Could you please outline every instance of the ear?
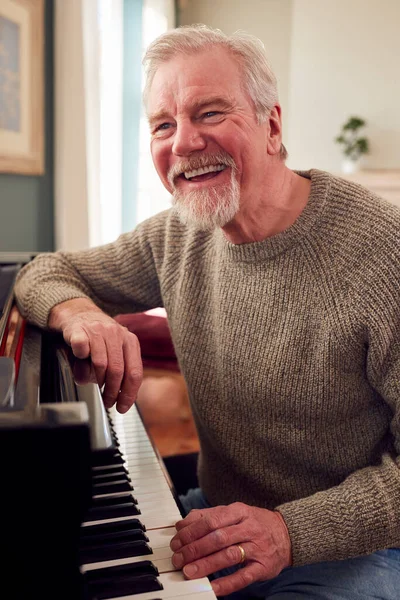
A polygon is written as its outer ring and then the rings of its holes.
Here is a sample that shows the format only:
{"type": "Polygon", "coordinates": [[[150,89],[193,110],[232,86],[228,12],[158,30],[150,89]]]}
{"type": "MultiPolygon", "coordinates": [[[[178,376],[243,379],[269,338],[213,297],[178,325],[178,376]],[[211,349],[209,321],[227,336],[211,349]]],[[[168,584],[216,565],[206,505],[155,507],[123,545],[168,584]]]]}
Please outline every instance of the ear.
{"type": "Polygon", "coordinates": [[[268,121],[269,127],[269,131],[267,143],[267,150],[268,154],[273,155],[278,154],[280,151],[282,140],[282,129],[281,110],[281,106],[277,103],[272,109],[269,116],[268,121]]]}

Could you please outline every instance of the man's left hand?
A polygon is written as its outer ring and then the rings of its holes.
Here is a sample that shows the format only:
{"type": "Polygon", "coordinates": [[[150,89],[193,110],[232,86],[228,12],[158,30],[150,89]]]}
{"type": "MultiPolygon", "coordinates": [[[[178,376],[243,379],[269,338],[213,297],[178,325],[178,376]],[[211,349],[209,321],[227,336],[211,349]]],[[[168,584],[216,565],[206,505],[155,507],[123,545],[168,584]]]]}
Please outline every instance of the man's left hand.
{"type": "Polygon", "coordinates": [[[214,593],[219,596],[228,595],[255,582],[274,578],[286,567],[291,565],[291,544],[288,531],[282,516],[277,512],[250,506],[238,502],[230,505],[191,511],[187,517],[176,524],[177,533],[173,538],[170,545],[174,553],[172,560],[175,567],[180,568],[189,579],[204,577],[222,569],[243,563],[241,567],[233,574],[216,579],[212,583],[214,593]]]}

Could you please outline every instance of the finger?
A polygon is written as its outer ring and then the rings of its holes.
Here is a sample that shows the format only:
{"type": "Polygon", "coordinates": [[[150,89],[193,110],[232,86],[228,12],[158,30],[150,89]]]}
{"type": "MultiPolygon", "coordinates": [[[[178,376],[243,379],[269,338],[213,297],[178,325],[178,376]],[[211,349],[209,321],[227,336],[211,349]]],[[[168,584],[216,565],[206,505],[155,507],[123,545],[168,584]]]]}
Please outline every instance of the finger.
{"type": "Polygon", "coordinates": [[[65,340],[71,347],[73,353],[75,357],[82,359],[88,358],[90,354],[90,344],[89,337],[83,329],[79,328],[79,329],[73,331],[70,336],[64,335],[65,340]]]}
{"type": "Polygon", "coordinates": [[[178,544],[182,546],[186,545],[216,530],[236,524],[242,521],[246,515],[246,508],[244,504],[239,503],[235,503],[227,506],[222,506],[196,511],[191,511],[187,517],[175,525],[178,532],[174,537],[172,541],[178,542],[170,547],[174,550],[178,544]]]}
{"type": "Polygon", "coordinates": [[[240,524],[216,530],[194,542],[180,548],[178,554],[174,554],[173,561],[174,565],[178,568],[182,568],[184,564],[188,564],[196,560],[214,553],[218,551],[240,543],[251,541],[253,536],[251,531],[240,524]]]}
{"type": "Polygon", "coordinates": [[[222,569],[240,564],[242,557],[241,552],[236,544],[191,563],[183,568],[184,574],[189,578],[199,578],[207,576],[222,569]]]}
{"type": "Polygon", "coordinates": [[[124,359],[121,340],[116,332],[110,332],[105,341],[107,356],[107,368],[104,381],[105,385],[103,393],[103,400],[106,408],[111,408],[118,398],[124,374],[124,359]]]}
{"type": "Polygon", "coordinates": [[[141,357],[140,346],[136,336],[127,332],[125,338],[123,345],[124,373],[121,389],[117,402],[117,409],[119,413],[126,413],[136,400],[139,388],[142,382],[143,376],[143,369],[141,357]]]}
{"type": "Polygon", "coordinates": [[[89,383],[97,383],[97,381],[92,363],[92,361],[88,359],[80,359],[74,361],[72,369],[75,382],[79,385],[83,385],[89,383]]]}
{"type": "Polygon", "coordinates": [[[262,581],[269,578],[268,574],[264,573],[262,566],[258,563],[252,563],[236,571],[233,574],[216,579],[210,583],[216,596],[227,596],[248,586],[257,581],[262,581]]]}
{"type": "Polygon", "coordinates": [[[202,518],[206,511],[210,509],[191,509],[188,515],[184,518],[176,522],[175,527],[178,531],[195,521],[202,518]],[[190,515],[190,520],[189,518],[190,515]]]}
{"type": "Polygon", "coordinates": [[[106,371],[108,366],[108,362],[106,345],[102,335],[91,332],[88,332],[90,343],[90,351],[91,359],[97,382],[100,388],[104,385],[106,371]]]}

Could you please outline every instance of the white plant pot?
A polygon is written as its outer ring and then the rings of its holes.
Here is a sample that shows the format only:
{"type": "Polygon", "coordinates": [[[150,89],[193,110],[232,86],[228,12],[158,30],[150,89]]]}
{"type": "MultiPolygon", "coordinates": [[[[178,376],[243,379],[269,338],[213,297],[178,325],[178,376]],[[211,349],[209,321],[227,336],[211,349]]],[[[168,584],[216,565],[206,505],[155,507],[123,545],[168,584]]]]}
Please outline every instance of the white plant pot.
{"type": "Polygon", "coordinates": [[[361,166],[361,161],[360,159],[354,160],[347,158],[343,160],[342,165],[342,172],[345,174],[351,174],[356,172],[360,170],[361,166]]]}

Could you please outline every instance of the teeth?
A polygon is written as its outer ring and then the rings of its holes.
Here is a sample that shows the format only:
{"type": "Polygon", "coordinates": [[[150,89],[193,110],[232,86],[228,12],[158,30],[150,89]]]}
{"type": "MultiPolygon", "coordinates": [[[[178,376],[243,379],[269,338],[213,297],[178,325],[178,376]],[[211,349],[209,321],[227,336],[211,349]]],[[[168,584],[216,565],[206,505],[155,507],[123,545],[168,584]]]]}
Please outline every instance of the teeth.
{"type": "Polygon", "coordinates": [[[197,176],[212,172],[218,172],[223,170],[227,167],[224,165],[211,165],[209,166],[185,172],[184,174],[186,179],[190,179],[196,176],[197,176]]]}

